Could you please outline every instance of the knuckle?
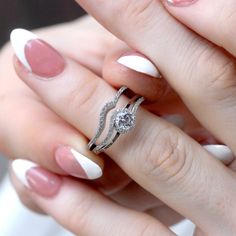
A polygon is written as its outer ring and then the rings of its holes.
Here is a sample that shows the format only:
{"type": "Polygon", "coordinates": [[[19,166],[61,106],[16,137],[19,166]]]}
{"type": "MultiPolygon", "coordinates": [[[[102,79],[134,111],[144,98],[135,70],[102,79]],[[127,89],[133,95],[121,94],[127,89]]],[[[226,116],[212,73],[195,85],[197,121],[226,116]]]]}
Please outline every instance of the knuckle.
{"type": "Polygon", "coordinates": [[[187,150],[177,130],[173,130],[173,126],[165,128],[162,130],[151,135],[153,137],[146,139],[147,145],[144,144],[142,152],[144,157],[144,159],[140,168],[144,175],[163,181],[167,181],[172,179],[177,181],[178,178],[184,175],[183,170],[187,170],[186,166],[187,150]],[[153,140],[151,144],[150,140],[153,140]]]}
{"type": "Polygon", "coordinates": [[[156,2],[155,0],[147,0],[139,1],[133,0],[127,1],[124,0],[120,1],[114,1],[113,6],[114,17],[119,21],[121,20],[127,22],[131,22],[133,27],[133,23],[138,28],[139,26],[143,27],[145,26],[146,27],[148,22],[152,20],[153,20],[152,13],[154,13],[154,9],[156,9],[156,2]]]}
{"type": "Polygon", "coordinates": [[[215,100],[216,95],[218,99],[222,95],[223,95],[226,90],[227,94],[229,90],[236,86],[235,74],[236,76],[235,64],[231,58],[224,55],[218,50],[213,46],[209,47],[209,46],[202,49],[198,55],[196,60],[192,66],[191,64],[191,69],[190,78],[192,78],[191,84],[192,86],[191,92],[197,96],[204,91],[208,93],[209,97],[213,97],[215,100]],[[200,71],[201,73],[198,80],[196,78],[196,71],[200,71]]]}
{"type": "Polygon", "coordinates": [[[98,93],[97,95],[99,88],[98,90],[99,84],[100,86],[99,80],[93,79],[86,79],[85,82],[80,83],[72,89],[70,93],[68,93],[67,97],[65,100],[67,101],[68,109],[69,110],[73,112],[76,111],[85,112],[87,113],[91,111],[94,104],[99,96],[98,93]]]}

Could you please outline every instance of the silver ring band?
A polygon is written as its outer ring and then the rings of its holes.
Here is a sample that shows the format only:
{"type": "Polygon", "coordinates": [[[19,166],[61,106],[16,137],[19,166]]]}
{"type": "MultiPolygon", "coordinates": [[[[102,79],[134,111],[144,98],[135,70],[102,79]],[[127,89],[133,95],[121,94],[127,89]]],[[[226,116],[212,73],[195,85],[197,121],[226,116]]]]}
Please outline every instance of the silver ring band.
{"type": "Polygon", "coordinates": [[[111,117],[110,122],[108,134],[105,138],[100,144],[96,145],[96,142],[101,135],[105,127],[106,119],[107,115],[109,111],[116,107],[119,99],[124,92],[128,90],[128,87],[122,86],[117,93],[113,101],[106,103],[102,110],[100,114],[99,126],[95,136],[88,144],[90,150],[97,154],[103,152],[113,144],[118,138],[122,134],[124,134],[130,131],[135,127],[136,115],[139,106],[145,99],[141,96],[136,96],[132,99],[130,101],[124,108],[115,110],[111,117]]]}

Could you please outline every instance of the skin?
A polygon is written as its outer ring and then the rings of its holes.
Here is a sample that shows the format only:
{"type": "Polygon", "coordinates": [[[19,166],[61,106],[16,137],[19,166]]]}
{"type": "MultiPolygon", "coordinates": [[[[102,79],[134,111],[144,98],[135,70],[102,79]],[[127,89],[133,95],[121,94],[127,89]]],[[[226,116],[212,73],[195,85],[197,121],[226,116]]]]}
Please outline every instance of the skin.
{"type": "MultiPolygon", "coordinates": [[[[54,148],[58,143],[67,144],[78,146],[86,146],[86,137],[77,129],[72,127],[70,123],[60,117],[52,110],[45,106],[41,98],[27,85],[19,79],[15,73],[12,63],[13,52],[11,46],[7,45],[1,51],[0,59],[2,67],[0,69],[2,75],[1,86],[1,113],[0,117],[1,123],[1,144],[0,148],[1,152],[11,159],[22,157],[33,161],[45,168],[57,174],[66,175],[56,164],[53,154],[54,148]],[[12,114],[13,110],[17,110],[17,123],[14,116],[7,116],[4,114],[12,114]],[[34,143],[30,142],[32,137],[36,137],[34,143]],[[27,105],[27,109],[23,108],[27,105]]],[[[122,42],[113,36],[100,26],[91,18],[86,17],[80,20],[67,24],[51,27],[36,31],[38,35],[56,48],[59,48],[61,53],[65,56],[84,66],[100,77],[103,76],[106,81],[117,88],[124,84],[132,88],[135,92],[144,95],[148,101],[146,107],[155,114],[164,113],[162,114],[182,113],[188,121],[186,124],[186,130],[195,130],[195,127],[199,128],[198,124],[173,91],[169,92],[165,97],[161,89],[166,89],[166,83],[142,74],[142,80],[140,80],[140,74],[134,71],[128,70],[115,62],[124,52],[133,51],[122,42]],[[97,43],[92,49],[90,41],[92,39],[96,38],[97,43]],[[73,37],[66,37],[64,36],[73,33],[73,37]],[[143,91],[144,86],[149,89],[143,91]]],[[[150,215],[154,216],[167,225],[171,225],[183,218],[180,215],[168,207],[162,202],[133,181],[114,161],[106,158],[103,177],[89,184],[94,187],[119,204],[139,211],[146,212],[150,215]],[[137,196],[135,201],[132,196],[137,196]],[[158,211],[159,208],[163,210],[158,211]]],[[[28,207],[40,213],[44,211],[35,202],[23,186],[21,186],[14,181],[14,184],[23,203],[28,207]]],[[[87,153],[88,156],[102,166],[104,161],[91,153],[87,153]]]]}
{"type": "MultiPolygon", "coordinates": [[[[229,56],[221,49],[192,32],[172,18],[158,1],[134,2],[121,1],[114,3],[103,1],[96,5],[92,0],[81,1],[80,4],[84,7],[118,37],[137,50],[149,57],[159,68],[169,83],[178,93],[191,111],[216,137],[229,146],[235,151],[235,135],[233,123],[235,110],[234,106],[235,82],[234,55],[229,56]],[[157,38],[154,33],[163,35],[157,38]],[[124,17],[117,17],[125,12],[124,17]]],[[[190,218],[205,233],[209,235],[235,235],[234,215],[235,209],[234,197],[236,193],[235,184],[235,173],[224,166],[203,150],[199,144],[175,127],[158,118],[152,113],[140,109],[140,118],[139,129],[129,136],[123,137],[106,153],[141,186],[148,191],[184,216],[190,218]],[[140,143],[145,144],[140,148],[140,143]],[[126,143],[130,143],[127,148],[126,143]]],[[[81,211],[73,214],[76,224],[68,220],[68,216],[73,213],[71,204],[65,205],[65,213],[56,211],[60,205],[60,201],[67,194],[76,198],[89,194],[96,197],[100,207],[100,212],[115,221],[110,222],[122,228],[129,229],[130,220],[141,226],[134,229],[133,234],[137,233],[150,235],[158,232],[162,235],[171,235],[170,231],[161,224],[145,215],[115,206],[101,196],[94,193],[91,189],[68,178],[64,178],[59,192],[54,199],[44,199],[34,193],[30,193],[39,206],[72,231],[78,234],[94,235],[90,225],[94,221],[94,229],[99,229],[92,210],[81,219],[81,211]],[[121,219],[109,217],[113,210],[126,218],[121,219]]],[[[78,104],[91,93],[90,89],[83,91],[80,98],[72,104],[71,110],[67,112],[68,97],[61,97],[60,88],[60,82],[63,78],[43,84],[32,75],[27,74],[20,68],[16,66],[17,73],[43,100],[47,105],[86,136],[90,138],[96,125],[87,115],[89,107],[85,104],[79,113],[80,119],[75,120],[78,104]],[[65,99],[65,103],[59,105],[54,102],[58,99],[65,99]],[[54,94],[47,93],[52,87],[56,90],[54,94]]],[[[114,93],[114,89],[91,71],[67,58],[69,67],[70,73],[81,72],[81,77],[78,81],[78,88],[82,86],[86,78],[90,78],[97,92],[88,98],[93,105],[98,97],[103,104],[114,93]],[[101,99],[99,94],[104,94],[105,90],[105,96],[101,99]]],[[[96,105],[90,115],[96,115],[100,111],[96,105]]],[[[114,227],[112,233],[119,235],[120,231],[114,227]]],[[[97,233],[101,235],[110,235],[105,230],[97,233]]],[[[76,201],[74,207],[80,204],[76,201]]],[[[131,232],[125,230],[126,235],[131,232]]],[[[92,197],[90,202],[94,202],[92,197]]]]}

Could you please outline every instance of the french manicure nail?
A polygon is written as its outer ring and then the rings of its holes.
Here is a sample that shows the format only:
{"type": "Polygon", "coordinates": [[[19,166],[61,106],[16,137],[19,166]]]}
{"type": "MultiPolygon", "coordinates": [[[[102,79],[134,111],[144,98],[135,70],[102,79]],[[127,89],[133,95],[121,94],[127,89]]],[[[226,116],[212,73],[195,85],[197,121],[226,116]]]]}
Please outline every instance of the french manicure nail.
{"type": "Polygon", "coordinates": [[[56,195],[60,188],[61,184],[61,179],[56,175],[40,167],[35,163],[27,160],[19,159],[17,159],[12,162],[12,168],[16,176],[23,184],[25,186],[33,191],[38,194],[44,197],[51,197],[56,195]]]}
{"type": "Polygon", "coordinates": [[[184,128],[185,124],[185,120],[183,116],[178,114],[174,114],[172,115],[167,115],[161,116],[162,118],[171,123],[182,129],[184,128]]]}
{"type": "Polygon", "coordinates": [[[61,73],[65,67],[65,61],[63,57],[52,47],[48,44],[42,40],[41,40],[34,34],[29,31],[22,29],[16,29],[11,32],[11,43],[18,59],[24,66],[27,70],[41,77],[45,78],[49,78],[54,77],[61,73]]]}
{"type": "Polygon", "coordinates": [[[161,77],[160,73],[156,67],[151,61],[144,57],[138,54],[136,55],[125,55],[121,57],[117,60],[118,63],[128,68],[137,72],[139,72],[156,78],[160,78],[161,77]]]}
{"type": "Polygon", "coordinates": [[[227,146],[223,145],[204,145],[203,147],[214,156],[219,160],[222,161],[225,165],[229,164],[234,160],[235,156],[231,150],[227,146]]]}
{"type": "Polygon", "coordinates": [[[55,152],[55,158],[59,166],[70,175],[78,178],[87,179],[96,179],[102,176],[102,170],[100,166],[87,157],[83,155],[74,149],[70,147],[66,146],[59,146],[55,152]]]}
{"type": "Polygon", "coordinates": [[[181,7],[182,6],[187,6],[192,4],[196,2],[198,0],[165,0],[169,5],[181,7]]]}

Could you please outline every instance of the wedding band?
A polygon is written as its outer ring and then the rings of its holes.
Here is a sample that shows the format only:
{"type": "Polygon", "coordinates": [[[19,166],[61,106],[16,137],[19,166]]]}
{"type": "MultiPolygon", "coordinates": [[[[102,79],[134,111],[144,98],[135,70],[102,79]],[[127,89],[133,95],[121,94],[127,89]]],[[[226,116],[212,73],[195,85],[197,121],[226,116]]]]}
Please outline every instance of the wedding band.
{"type": "Polygon", "coordinates": [[[99,126],[97,130],[96,134],[93,139],[92,138],[88,144],[89,150],[90,150],[97,154],[102,152],[106,150],[107,148],[111,147],[113,143],[117,140],[120,135],[130,132],[135,127],[136,119],[136,115],[138,108],[145,99],[141,96],[136,95],[124,108],[116,109],[111,116],[110,121],[109,130],[104,140],[99,144],[95,144],[105,128],[106,120],[108,112],[115,108],[117,104],[119,99],[124,92],[128,90],[128,87],[122,86],[117,93],[112,101],[105,104],[100,113],[99,126]]]}

